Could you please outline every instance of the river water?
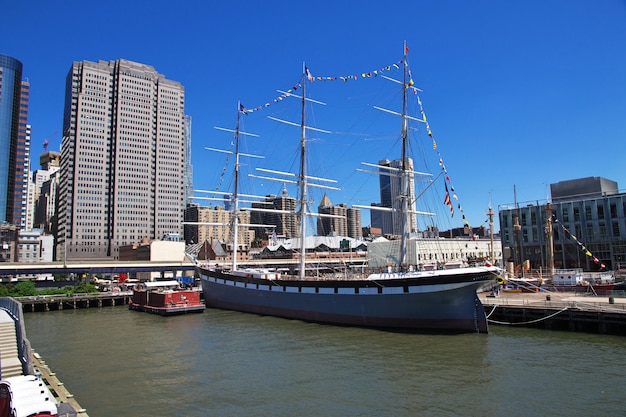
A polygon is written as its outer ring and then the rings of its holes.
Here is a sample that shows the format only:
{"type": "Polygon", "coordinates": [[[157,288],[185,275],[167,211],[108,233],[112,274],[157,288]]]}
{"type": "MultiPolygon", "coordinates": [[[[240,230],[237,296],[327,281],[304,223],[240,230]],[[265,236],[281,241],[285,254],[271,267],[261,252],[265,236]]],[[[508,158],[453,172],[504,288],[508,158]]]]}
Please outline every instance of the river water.
{"type": "Polygon", "coordinates": [[[622,337],[491,326],[489,335],[423,335],[324,325],[211,309],[201,314],[165,317],[131,311],[122,306],[25,314],[26,333],[34,348],[92,417],[120,416],[593,416],[623,415],[626,411],[626,338],[622,337]]]}

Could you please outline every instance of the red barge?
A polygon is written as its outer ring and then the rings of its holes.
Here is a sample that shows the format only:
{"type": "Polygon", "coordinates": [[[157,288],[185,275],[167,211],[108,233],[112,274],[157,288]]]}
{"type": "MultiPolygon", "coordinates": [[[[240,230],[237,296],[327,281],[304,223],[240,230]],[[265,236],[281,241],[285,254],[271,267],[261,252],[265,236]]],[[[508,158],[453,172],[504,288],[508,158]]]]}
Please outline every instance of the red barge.
{"type": "Polygon", "coordinates": [[[177,280],[171,280],[168,281],[143,282],[134,287],[131,303],[129,305],[130,310],[142,311],[165,316],[194,313],[202,313],[205,309],[205,304],[200,298],[202,290],[198,287],[182,288],[177,280]]]}

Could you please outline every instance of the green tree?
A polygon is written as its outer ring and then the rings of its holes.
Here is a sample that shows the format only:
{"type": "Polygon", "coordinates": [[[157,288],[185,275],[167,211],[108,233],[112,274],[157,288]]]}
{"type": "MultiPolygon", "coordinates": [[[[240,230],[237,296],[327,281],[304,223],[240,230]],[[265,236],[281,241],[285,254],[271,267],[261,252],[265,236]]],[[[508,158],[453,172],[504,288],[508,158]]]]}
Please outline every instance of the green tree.
{"type": "Polygon", "coordinates": [[[16,283],[13,290],[13,294],[16,296],[33,296],[37,294],[37,291],[33,282],[31,281],[21,281],[16,283]]]}
{"type": "Polygon", "coordinates": [[[10,296],[12,285],[10,284],[6,284],[8,285],[0,285],[0,297],[6,297],[10,296]]]}

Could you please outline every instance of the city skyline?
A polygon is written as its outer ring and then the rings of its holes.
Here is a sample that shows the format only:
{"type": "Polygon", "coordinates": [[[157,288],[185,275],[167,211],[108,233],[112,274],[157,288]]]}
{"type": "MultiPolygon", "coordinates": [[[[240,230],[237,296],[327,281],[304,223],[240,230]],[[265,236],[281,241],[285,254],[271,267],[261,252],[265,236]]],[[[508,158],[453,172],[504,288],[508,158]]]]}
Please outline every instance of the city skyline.
{"type": "MultiPolygon", "coordinates": [[[[440,4],[393,2],[383,9],[372,4],[346,2],[346,7],[306,7],[312,30],[304,27],[291,1],[264,5],[239,1],[236,5],[193,4],[171,23],[158,7],[147,8],[143,1],[126,4],[122,15],[114,2],[104,10],[34,1],[6,6],[8,16],[28,15],[36,31],[23,31],[21,36],[12,36],[20,19],[9,19],[0,30],[4,42],[0,51],[24,63],[23,77],[32,84],[29,120],[32,127],[31,160],[36,160],[44,140],[49,139],[51,151],[60,149],[65,74],[73,61],[126,59],[149,65],[186,86],[186,111],[193,119],[192,141],[195,188],[217,189],[225,158],[209,154],[203,147],[228,145],[229,138],[213,130],[213,126],[234,127],[238,100],[250,109],[269,101],[298,81],[304,60],[314,75],[356,74],[395,62],[401,57],[402,42],[406,40],[415,84],[423,90],[422,98],[432,128],[470,224],[475,227],[484,222],[487,206],[513,203],[515,186],[518,202],[546,199],[549,183],[598,175],[626,185],[621,163],[626,152],[624,141],[626,100],[626,61],[621,46],[626,42],[625,5],[615,0],[594,4],[583,1],[532,2],[528,4],[503,4],[491,0],[464,4],[445,2],[440,4]],[[55,21],[82,23],[87,15],[92,36],[77,36],[71,24],[55,25],[55,21]],[[169,25],[165,32],[154,21],[169,25]]],[[[336,178],[350,185],[330,198],[340,203],[368,205],[378,200],[376,180],[367,189],[351,184],[351,173],[361,160],[398,159],[398,155],[354,154],[354,161],[328,157],[328,165],[339,166],[336,178]]],[[[315,83],[310,90],[315,98],[319,92],[332,105],[337,94],[356,97],[366,89],[379,89],[380,80],[360,80],[350,83],[315,83]]],[[[267,132],[264,111],[246,116],[246,128],[267,132]]],[[[249,140],[249,147],[273,157],[270,146],[249,140]]],[[[328,116],[318,127],[334,129],[337,121],[328,116]]],[[[261,194],[280,194],[279,184],[261,194]]],[[[463,226],[458,214],[452,226],[463,226]]]]}

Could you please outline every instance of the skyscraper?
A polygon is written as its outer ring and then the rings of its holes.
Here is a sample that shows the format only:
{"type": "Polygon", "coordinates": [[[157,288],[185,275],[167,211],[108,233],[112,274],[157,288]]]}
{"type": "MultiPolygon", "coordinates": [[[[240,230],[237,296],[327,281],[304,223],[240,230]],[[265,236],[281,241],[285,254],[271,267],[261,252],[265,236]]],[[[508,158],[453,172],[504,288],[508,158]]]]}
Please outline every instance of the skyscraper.
{"type": "Polygon", "coordinates": [[[57,259],[69,259],[118,257],[118,246],[139,242],[142,238],[154,239],[173,234],[182,235],[185,194],[185,135],[184,88],[179,82],[168,80],[151,66],[124,60],[92,62],[88,61],[74,62],[67,76],[62,145],[58,208],[57,259]]]}
{"type": "MultiPolygon", "coordinates": [[[[299,223],[296,215],[276,212],[252,211],[251,216],[251,224],[259,224],[272,225],[276,226],[273,231],[277,235],[291,238],[299,236],[299,223]]],[[[289,196],[285,186],[280,196],[273,195],[269,195],[261,202],[252,203],[252,208],[295,212],[297,205],[296,198],[289,196]]],[[[267,231],[272,232],[268,229],[262,227],[255,230],[257,238],[265,239],[267,231]]]]}
{"type": "Polygon", "coordinates": [[[318,207],[318,213],[322,216],[317,219],[317,234],[320,236],[347,236],[357,239],[362,238],[361,211],[357,208],[347,207],[347,205],[342,203],[334,206],[328,197],[325,193],[318,207]]]}
{"type": "MultiPolygon", "coordinates": [[[[401,177],[397,174],[398,170],[402,168],[402,160],[380,160],[378,164],[383,167],[388,167],[391,169],[379,168],[380,174],[380,204],[372,204],[376,206],[395,209],[390,212],[383,211],[379,213],[372,209],[371,227],[381,228],[383,234],[400,235],[402,230],[402,216],[401,212],[402,196],[402,192],[401,177]]],[[[408,192],[409,204],[409,211],[414,213],[416,209],[415,200],[415,186],[413,176],[409,176],[408,192]]],[[[407,226],[409,232],[417,232],[416,214],[408,213],[408,219],[407,226]]],[[[407,170],[413,172],[413,160],[410,158],[406,158],[407,170]]]]}
{"type": "Polygon", "coordinates": [[[33,225],[47,233],[51,233],[54,229],[56,221],[56,203],[59,178],[59,168],[60,152],[47,151],[40,155],[40,161],[41,169],[33,172],[32,179],[32,183],[34,183],[34,191],[33,196],[34,202],[33,225]]]}
{"type": "Polygon", "coordinates": [[[30,149],[30,127],[27,122],[30,87],[29,83],[22,80],[22,63],[16,59],[0,53],[0,222],[7,222],[24,227],[26,223],[26,212],[28,192],[30,149]]]}

